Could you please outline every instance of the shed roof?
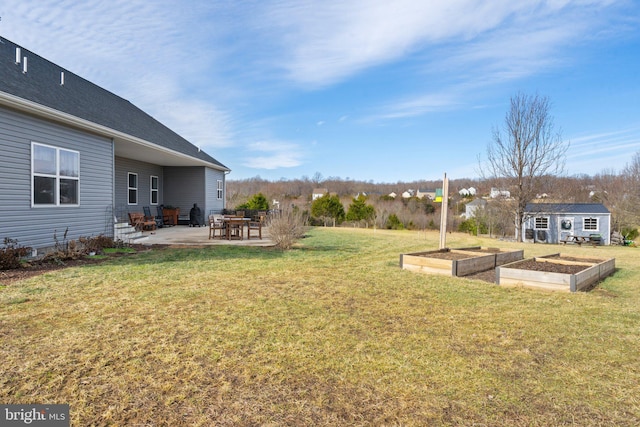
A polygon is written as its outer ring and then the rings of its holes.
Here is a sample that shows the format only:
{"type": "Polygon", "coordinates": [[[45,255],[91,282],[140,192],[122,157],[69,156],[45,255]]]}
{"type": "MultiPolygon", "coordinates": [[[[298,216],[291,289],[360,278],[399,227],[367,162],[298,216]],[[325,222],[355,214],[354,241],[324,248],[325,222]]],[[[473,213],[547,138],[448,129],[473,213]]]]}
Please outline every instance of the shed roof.
{"type": "Polygon", "coordinates": [[[526,205],[525,211],[528,213],[564,214],[610,214],[610,212],[602,203],[530,203],[526,205]]]}
{"type": "Polygon", "coordinates": [[[12,42],[2,38],[0,42],[0,91],[17,97],[87,121],[152,144],[202,161],[224,170],[229,170],[224,165],[128,101],[69,71],[12,42]],[[16,63],[16,48],[20,48],[20,63],[16,63]],[[27,72],[23,72],[23,57],[27,57],[27,72]],[[62,71],[64,75],[64,85],[61,81],[62,71]]]}

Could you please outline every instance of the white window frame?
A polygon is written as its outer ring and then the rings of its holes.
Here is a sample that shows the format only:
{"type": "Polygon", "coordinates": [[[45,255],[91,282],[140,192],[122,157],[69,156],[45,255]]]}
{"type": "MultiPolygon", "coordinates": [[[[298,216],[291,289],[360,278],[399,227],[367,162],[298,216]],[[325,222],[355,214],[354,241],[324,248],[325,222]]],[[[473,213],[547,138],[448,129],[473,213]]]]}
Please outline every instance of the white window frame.
{"type": "Polygon", "coordinates": [[[550,217],[546,216],[542,217],[543,216],[539,217],[535,217],[534,220],[534,230],[549,230],[550,217]],[[538,222],[540,219],[541,223],[544,219],[545,224],[545,228],[539,226],[538,222]]]}
{"type": "Polygon", "coordinates": [[[599,231],[599,226],[600,222],[598,218],[590,217],[586,217],[584,218],[583,219],[583,230],[586,231],[599,231]],[[591,225],[587,226],[587,221],[595,221],[595,228],[591,228],[591,225]]]}
{"type": "Polygon", "coordinates": [[[32,141],[31,144],[31,206],[35,208],[58,207],[76,207],[80,206],[80,151],[68,149],[32,141]],[[35,177],[53,178],[55,180],[54,189],[54,199],[53,203],[37,203],[34,196],[35,186],[35,177]],[[55,150],[55,173],[51,174],[36,172],[36,159],[35,155],[36,147],[42,147],[55,150]],[[77,192],[76,197],[77,203],[61,203],[60,199],[61,183],[62,180],[67,180],[76,181],[77,192]],[[60,153],[65,152],[74,154],[77,160],[75,167],[77,170],[77,176],[62,175],[60,170],[61,166],[60,153]]]}
{"type": "Polygon", "coordinates": [[[158,205],[159,203],[159,177],[157,176],[151,175],[150,178],[150,205],[158,205]],[[156,186],[154,189],[153,181],[154,183],[154,178],[156,182],[156,186]],[[155,198],[156,202],[153,202],[154,198],[154,192],[155,194],[155,198]]]}
{"type": "Polygon", "coordinates": [[[224,190],[223,181],[221,180],[217,180],[217,199],[219,200],[223,200],[224,194],[224,190]]]}
{"type": "Polygon", "coordinates": [[[138,178],[139,178],[137,173],[129,172],[127,174],[127,204],[131,206],[139,204],[138,203],[138,192],[139,182],[138,178]],[[136,186],[134,187],[130,186],[131,179],[131,176],[135,176],[136,178],[135,182],[136,186]],[[135,202],[133,203],[131,202],[130,193],[131,191],[135,191],[135,202]]]}

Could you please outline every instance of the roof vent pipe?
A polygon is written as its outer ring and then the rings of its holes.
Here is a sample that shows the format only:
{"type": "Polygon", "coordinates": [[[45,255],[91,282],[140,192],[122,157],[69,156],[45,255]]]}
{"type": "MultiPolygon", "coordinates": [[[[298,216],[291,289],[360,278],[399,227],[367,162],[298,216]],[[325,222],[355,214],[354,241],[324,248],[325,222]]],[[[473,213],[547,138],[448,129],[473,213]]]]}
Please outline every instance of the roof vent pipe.
{"type": "Polygon", "coordinates": [[[27,72],[27,57],[25,57],[27,56],[23,57],[23,73],[26,74],[27,72]]]}
{"type": "Polygon", "coordinates": [[[16,47],[16,50],[15,63],[18,64],[21,62],[21,49],[20,47],[16,47]]]}
{"type": "Polygon", "coordinates": [[[60,85],[63,86],[65,81],[65,76],[63,71],[61,71],[60,76],[60,85]]]}

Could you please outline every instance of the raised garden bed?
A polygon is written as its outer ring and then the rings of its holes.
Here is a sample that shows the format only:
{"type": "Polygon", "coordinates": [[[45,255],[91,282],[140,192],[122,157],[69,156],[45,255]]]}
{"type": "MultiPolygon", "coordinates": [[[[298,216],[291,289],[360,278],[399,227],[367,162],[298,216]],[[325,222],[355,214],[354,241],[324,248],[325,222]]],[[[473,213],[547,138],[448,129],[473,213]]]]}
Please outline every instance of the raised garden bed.
{"type": "Polygon", "coordinates": [[[615,258],[607,259],[586,258],[563,256],[559,253],[520,261],[498,267],[496,271],[496,283],[503,286],[520,286],[539,289],[574,292],[589,289],[615,271],[615,258]]]}
{"type": "Polygon", "coordinates": [[[435,274],[460,277],[469,275],[484,271],[493,269],[498,266],[523,259],[523,250],[505,251],[495,248],[469,247],[471,248],[450,249],[446,249],[405,254],[400,254],[400,267],[407,270],[435,274]]]}

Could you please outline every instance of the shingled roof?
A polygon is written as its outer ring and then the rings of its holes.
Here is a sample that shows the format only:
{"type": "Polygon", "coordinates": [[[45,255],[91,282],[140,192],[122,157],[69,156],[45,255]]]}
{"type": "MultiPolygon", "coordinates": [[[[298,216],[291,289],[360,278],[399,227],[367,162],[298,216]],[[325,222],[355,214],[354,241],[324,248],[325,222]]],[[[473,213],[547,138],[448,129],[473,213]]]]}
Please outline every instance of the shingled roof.
{"type": "Polygon", "coordinates": [[[610,212],[603,204],[599,203],[530,203],[526,205],[525,211],[529,213],[543,213],[548,214],[552,213],[573,214],[609,214],[610,212]]]}
{"type": "Polygon", "coordinates": [[[220,169],[230,170],[221,163],[128,101],[116,95],[8,40],[0,38],[0,91],[105,127],[148,142],[163,148],[210,163],[220,169]],[[16,48],[20,48],[21,63],[16,63],[16,48]],[[27,58],[27,73],[23,72],[23,57],[27,58]],[[61,73],[64,73],[64,84],[61,84],[61,73]]]}

